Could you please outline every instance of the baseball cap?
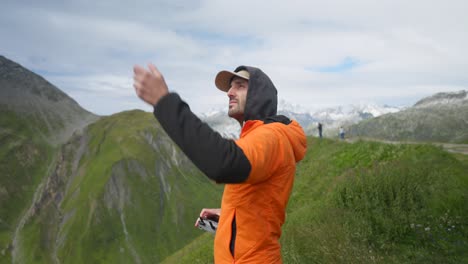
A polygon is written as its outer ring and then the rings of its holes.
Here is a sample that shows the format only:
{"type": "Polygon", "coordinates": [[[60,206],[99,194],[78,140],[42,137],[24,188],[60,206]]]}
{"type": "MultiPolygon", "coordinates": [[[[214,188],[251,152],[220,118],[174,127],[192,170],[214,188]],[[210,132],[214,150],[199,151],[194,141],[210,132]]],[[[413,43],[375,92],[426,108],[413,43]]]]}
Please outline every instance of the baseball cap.
{"type": "Polygon", "coordinates": [[[237,76],[246,80],[249,80],[250,75],[248,71],[244,70],[241,70],[237,72],[233,72],[224,70],[222,71],[221,71],[216,75],[215,82],[216,87],[220,90],[226,92],[230,89],[230,83],[233,77],[237,76]]]}

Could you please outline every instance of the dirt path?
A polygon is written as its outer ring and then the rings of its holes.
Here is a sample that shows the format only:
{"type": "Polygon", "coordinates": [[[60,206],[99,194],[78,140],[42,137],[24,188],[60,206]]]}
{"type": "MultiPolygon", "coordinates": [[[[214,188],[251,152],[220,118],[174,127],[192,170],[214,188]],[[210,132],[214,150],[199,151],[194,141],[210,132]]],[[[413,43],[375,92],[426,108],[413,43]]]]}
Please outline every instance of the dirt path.
{"type": "Polygon", "coordinates": [[[468,155],[468,144],[459,144],[441,143],[434,143],[434,145],[442,146],[445,149],[450,152],[456,153],[460,153],[466,155],[468,155]]]}
{"type": "Polygon", "coordinates": [[[468,144],[455,144],[451,143],[429,142],[417,142],[399,141],[395,141],[383,140],[368,138],[349,138],[345,140],[352,143],[355,142],[359,140],[380,142],[390,144],[430,144],[444,148],[447,151],[453,153],[458,153],[466,155],[468,155],[468,144]]]}

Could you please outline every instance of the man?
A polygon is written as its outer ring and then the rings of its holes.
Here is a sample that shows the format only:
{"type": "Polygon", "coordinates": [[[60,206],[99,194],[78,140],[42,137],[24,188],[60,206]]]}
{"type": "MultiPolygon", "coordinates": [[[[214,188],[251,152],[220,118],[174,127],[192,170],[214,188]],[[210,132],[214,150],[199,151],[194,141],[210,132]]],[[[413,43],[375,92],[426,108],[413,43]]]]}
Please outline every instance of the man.
{"type": "Polygon", "coordinates": [[[322,125],[319,121],[318,125],[319,137],[322,138],[322,125]]]}
{"type": "Polygon", "coordinates": [[[281,227],[285,220],[285,210],[292,189],[297,162],[304,157],[306,149],[306,137],[300,125],[284,116],[277,115],[277,90],[267,75],[257,68],[240,65],[234,72],[222,71],[216,76],[215,85],[229,96],[229,116],[236,119],[242,127],[240,138],[236,141],[223,138],[193,114],[186,103],[175,93],[170,93],[162,75],[151,63],[148,71],[138,65],[134,67],[134,85],[137,95],[146,102],[154,106],[154,114],[167,133],[201,171],[214,181],[225,184],[221,209],[203,209],[201,216],[219,215],[219,222],[216,234],[214,250],[215,263],[281,263],[280,244],[281,227]]]}

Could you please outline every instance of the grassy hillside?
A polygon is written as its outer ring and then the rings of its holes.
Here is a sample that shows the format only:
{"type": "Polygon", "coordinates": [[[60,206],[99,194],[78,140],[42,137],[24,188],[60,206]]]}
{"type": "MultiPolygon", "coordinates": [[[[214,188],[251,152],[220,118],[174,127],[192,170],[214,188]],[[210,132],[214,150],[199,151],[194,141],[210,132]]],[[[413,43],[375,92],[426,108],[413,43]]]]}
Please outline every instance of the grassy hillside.
{"type": "Polygon", "coordinates": [[[0,55],[0,263],[12,263],[12,253],[17,251],[17,234],[29,216],[35,212],[36,208],[31,206],[31,201],[39,195],[44,181],[54,171],[57,150],[72,134],[77,129],[85,126],[98,118],[80,107],[75,101],[57,88],[41,77],[0,55]]]}
{"type": "Polygon", "coordinates": [[[192,226],[201,208],[218,206],[220,202],[221,187],[209,181],[172,143],[151,114],[140,111],[130,111],[103,118],[90,126],[82,136],[76,137],[67,145],[62,148],[56,169],[37,204],[37,214],[29,220],[21,233],[21,251],[15,259],[22,263],[52,263],[58,261],[62,263],[157,263],[202,234],[192,226]]]}
{"type": "MultiPolygon", "coordinates": [[[[306,158],[299,164],[294,188],[287,211],[287,220],[283,228],[282,251],[284,263],[468,263],[468,191],[468,163],[466,159],[459,159],[437,147],[426,145],[394,145],[372,142],[357,142],[352,144],[324,139],[309,138],[309,148],[306,158]]],[[[213,237],[206,234],[162,263],[212,263],[212,250],[213,237]]]]}

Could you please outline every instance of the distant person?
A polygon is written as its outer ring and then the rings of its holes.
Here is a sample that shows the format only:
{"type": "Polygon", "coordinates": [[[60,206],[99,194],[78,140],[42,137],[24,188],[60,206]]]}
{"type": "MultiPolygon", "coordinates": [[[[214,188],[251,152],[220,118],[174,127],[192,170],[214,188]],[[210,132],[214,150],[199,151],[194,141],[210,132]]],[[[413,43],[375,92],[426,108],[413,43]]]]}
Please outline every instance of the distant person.
{"type": "MultiPolygon", "coordinates": [[[[166,132],[172,139],[205,175],[216,182],[225,184],[221,209],[203,209],[200,214],[200,218],[211,219],[213,215],[220,216],[214,244],[214,258],[216,264],[231,263],[282,263],[280,243],[281,227],[285,220],[285,212],[295,177],[296,163],[305,157],[307,140],[304,131],[297,122],[281,115],[277,115],[277,90],[268,76],[258,68],[240,65],[235,71],[220,71],[214,80],[217,88],[226,93],[229,99],[228,115],[238,121],[242,128],[239,140],[225,139],[197,117],[177,94],[169,91],[163,76],[151,63],[148,70],[139,66],[134,66],[134,86],[137,94],[141,99],[154,107],[154,114],[166,132]]],[[[197,219],[196,226],[201,222],[197,219]]]]}
{"type": "Polygon", "coordinates": [[[319,121],[318,125],[319,137],[322,138],[322,125],[319,121]]]}
{"type": "Polygon", "coordinates": [[[340,139],[344,140],[345,136],[345,131],[343,127],[341,126],[339,130],[339,133],[340,139]]]}

